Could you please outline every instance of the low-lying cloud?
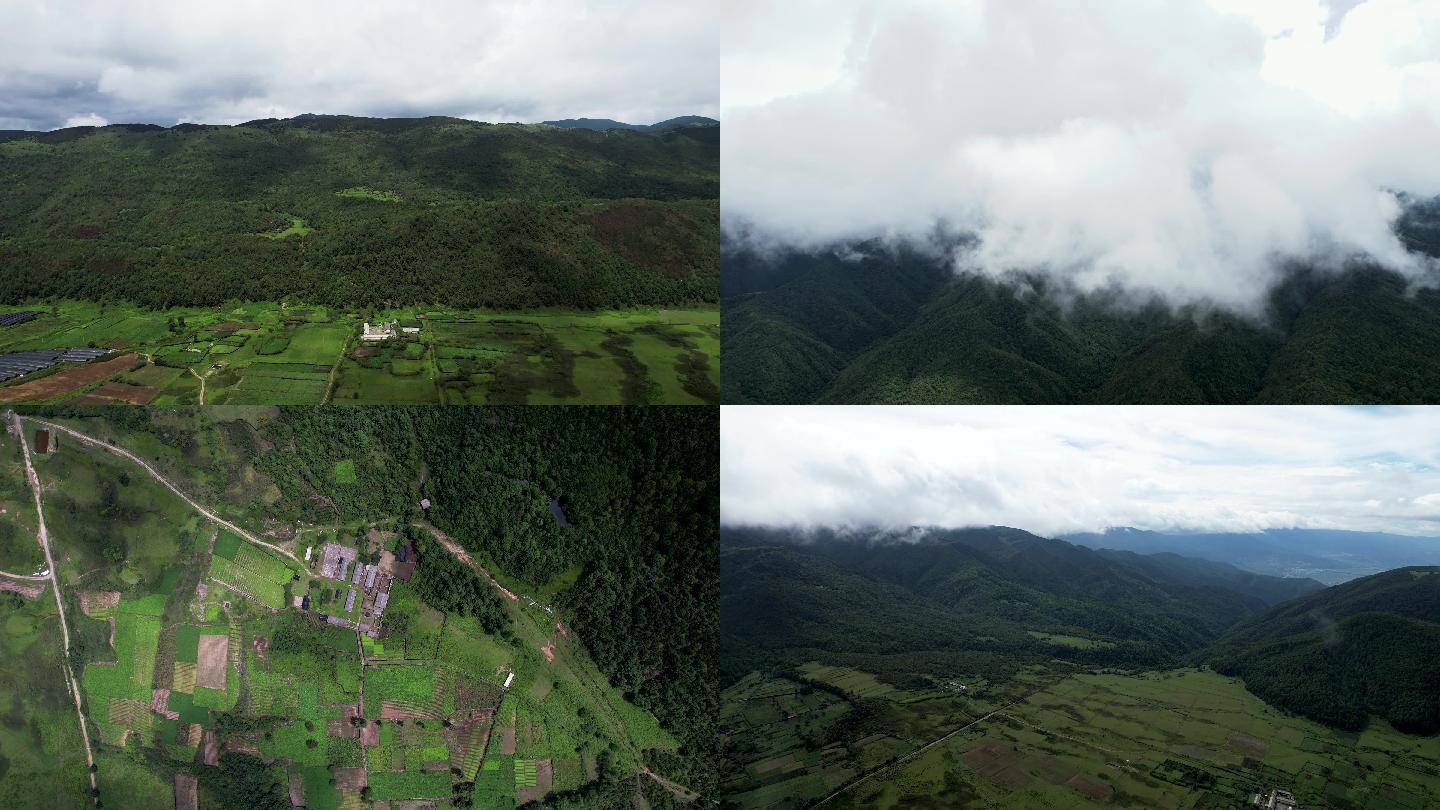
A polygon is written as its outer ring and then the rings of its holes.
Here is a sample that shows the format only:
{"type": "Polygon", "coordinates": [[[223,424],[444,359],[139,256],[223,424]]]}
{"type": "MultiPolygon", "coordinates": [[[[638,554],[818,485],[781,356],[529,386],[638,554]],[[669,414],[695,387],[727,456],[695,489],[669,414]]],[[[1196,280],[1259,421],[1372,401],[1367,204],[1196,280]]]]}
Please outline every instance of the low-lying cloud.
{"type": "Polygon", "coordinates": [[[46,130],[64,126],[112,123],[238,123],[253,119],[313,113],[389,116],[449,115],[491,121],[536,121],[568,117],[605,117],[644,124],[684,114],[714,115],[718,110],[718,8],[709,0],[538,0],[429,0],[419,3],[378,0],[256,0],[233,3],[142,0],[47,0],[0,6],[0,129],[46,130]]]}
{"type": "Polygon", "coordinates": [[[1274,528],[1331,528],[1430,535],[1440,532],[1440,422],[1430,408],[1066,406],[907,406],[725,406],[721,422],[721,513],[723,523],[793,526],[952,527],[999,524],[1051,535],[1127,526],[1161,531],[1257,531],[1274,528]]]}
{"type": "Polygon", "coordinates": [[[1252,309],[1290,259],[1336,267],[1360,257],[1422,279],[1434,264],[1409,251],[1393,231],[1403,194],[1429,198],[1440,190],[1440,5],[1424,0],[1281,0],[1263,3],[1217,0],[1069,2],[1065,0],[837,0],[823,4],[740,2],[725,31],[722,66],[724,220],[728,231],[805,248],[874,237],[924,240],[940,223],[980,237],[955,257],[957,268],[1000,276],[1016,270],[1046,272],[1081,291],[1120,286],[1180,302],[1206,301],[1252,309]],[[807,20],[830,15],[807,36],[807,20]]]}

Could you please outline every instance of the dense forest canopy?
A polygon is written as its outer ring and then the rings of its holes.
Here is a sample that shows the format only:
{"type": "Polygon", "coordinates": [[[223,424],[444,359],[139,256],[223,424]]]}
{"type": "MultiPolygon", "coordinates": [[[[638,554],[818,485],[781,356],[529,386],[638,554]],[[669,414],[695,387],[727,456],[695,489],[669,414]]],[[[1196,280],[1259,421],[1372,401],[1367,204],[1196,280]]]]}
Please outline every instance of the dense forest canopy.
{"type": "Polygon", "coordinates": [[[147,306],[214,305],[229,300],[292,300],[335,305],[426,303],[462,307],[522,308],[549,307],[597,308],[713,302],[718,298],[719,125],[683,124],[654,131],[601,131],[533,125],[492,125],[451,118],[386,119],[304,115],[296,119],[255,121],[232,127],[200,125],[78,127],[0,141],[0,180],[8,189],[0,202],[0,302],[13,303],[51,297],[130,300],[147,306]]]}
{"type": "MultiPolygon", "coordinates": [[[[386,408],[283,408],[255,439],[267,446],[256,465],[309,520],[387,519],[403,524],[432,523],[502,575],[534,587],[574,580],[556,600],[609,680],[685,742],[686,767],[705,780],[704,756],[712,745],[717,706],[718,590],[718,414],[712,409],[592,407],[552,408],[386,408]],[[336,460],[355,459],[357,482],[338,484],[332,474],[336,460]],[[571,527],[563,525],[549,506],[558,500],[571,527]],[[418,507],[422,497],[432,502],[428,511],[418,507]]],[[[501,620],[493,598],[421,540],[418,589],[445,611],[463,606],[486,622],[501,620]]]]}
{"type": "Polygon", "coordinates": [[[1202,656],[1218,671],[1242,678],[1249,689],[1273,704],[1328,724],[1351,730],[1363,727],[1371,714],[1383,717],[1400,730],[1424,734],[1440,732],[1440,567],[1407,567],[1359,579],[1276,606],[1264,615],[1235,627],[1202,656]]]}

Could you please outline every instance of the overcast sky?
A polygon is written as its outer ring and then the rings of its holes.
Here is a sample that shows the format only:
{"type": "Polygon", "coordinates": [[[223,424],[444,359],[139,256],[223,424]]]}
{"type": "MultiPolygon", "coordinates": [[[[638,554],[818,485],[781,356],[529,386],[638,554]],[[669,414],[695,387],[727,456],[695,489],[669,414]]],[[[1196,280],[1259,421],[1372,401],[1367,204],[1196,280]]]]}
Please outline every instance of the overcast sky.
{"type": "Polygon", "coordinates": [[[877,236],[918,238],[941,220],[981,235],[980,247],[956,258],[958,267],[999,274],[1015,269],[1045,270],[1088,290],[1116,284],[1182,301],[1211,300],[1239,309],[1251,308],[1273,282],[1277,256],[1340,264],[1345,257],[1367,255],[1419,278],[1435,269],[1405,251],[1390,229],[1398,208],[1392,191],[1440,195],[1440,3],[1433,0],[798,0],[730,0],[724,27],[722,74],[724,218],[732,234],[743,220],[770,241],[806,245],[877,236]]]}
{"type": "Polygon", "coordinates": [[[1385,531],[1424,535],[1440,535],[1440,417],[1434,408],[1063,406],[954,407],[725,406],[721,424],[721,509],[723,523],[814,526],[940,526],[1007,525],[1046,535],[1129,526],[1143,529],[1242,531],[1295,527],[1385,531]]]}
{"type": "Polygon", "coordinates": [[[718,108],[718,4],[712,0],[313,0],[232,0],[226,3],[191,0],[32,0],[0,3],[0,129],[51,129],[68,125],[143,122],[169,126],[180,122],[225,123],[310,113],[392,116],[450,115],[489,121],[536,121],[566,117],[604,117],[645,124],[684,114],[716,115],[718,108]]]}

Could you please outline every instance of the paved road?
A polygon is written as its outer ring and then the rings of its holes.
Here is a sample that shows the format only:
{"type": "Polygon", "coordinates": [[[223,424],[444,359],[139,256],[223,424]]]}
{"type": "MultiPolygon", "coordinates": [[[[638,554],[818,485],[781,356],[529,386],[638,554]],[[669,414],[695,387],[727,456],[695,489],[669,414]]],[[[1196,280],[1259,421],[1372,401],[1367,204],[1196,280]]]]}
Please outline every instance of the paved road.
{"type": "Polygon", "coordinates": [[[19,415],[11,411],[11,420],[21,446],[27,476],[33,493],[38,525],[37,538],[43,550],[62,628],[64,651],[62,663],[68,688],[73,698],[85,748],[88,775],[93,793],[97,788],[96,776],[93,770],[94,763],[93,754],[81,705],[80,691],[69,662],[71,645],[58,579],[48,543],[48,536],[43,514],[40,482],[31,462],[31,458],[19,415]]]}
{"type": "Polygon", "coordinates": [[[140,466],[155,479],[166,487],[209,520],[230,530],[251,542],[271,549],[299,563],[301,560],[289,551],[260,539],[209,511],[192,499],[141,458],[126,450],[61,425],[33,417],[25,416],[20,418],[43,425],[49,428],[72,436],[84,443],[99,447],[129,460],[140,466]]]}

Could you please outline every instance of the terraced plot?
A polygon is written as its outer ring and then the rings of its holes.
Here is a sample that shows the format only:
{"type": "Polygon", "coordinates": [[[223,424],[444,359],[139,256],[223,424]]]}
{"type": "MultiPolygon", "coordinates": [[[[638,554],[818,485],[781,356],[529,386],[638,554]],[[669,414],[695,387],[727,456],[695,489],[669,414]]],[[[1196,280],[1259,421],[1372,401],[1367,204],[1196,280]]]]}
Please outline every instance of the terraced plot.
{"type": "Polygon", "coordinates": [[[713,308],[590,312],[551,311],[515,313],[402,309],[366,313],[248,303],[228,310],[182,309],[159,311],[67,301],[0,332],[0,353],[93,344],[127,352],[128,363],[115,362],[83,374],[84,366],[50,384],[25,386],[25,376],[0,386],[0,401],[199,404],[203,386],[204,404],[500,404],[507,403],[606,404],[610,403],[717,404],[719,379],[719,312],[713,308]],[[360,340],[361,324],[367,322],[396,323],[396,337],[381,341],[360,340]]]}

